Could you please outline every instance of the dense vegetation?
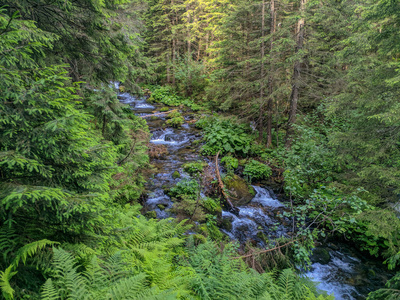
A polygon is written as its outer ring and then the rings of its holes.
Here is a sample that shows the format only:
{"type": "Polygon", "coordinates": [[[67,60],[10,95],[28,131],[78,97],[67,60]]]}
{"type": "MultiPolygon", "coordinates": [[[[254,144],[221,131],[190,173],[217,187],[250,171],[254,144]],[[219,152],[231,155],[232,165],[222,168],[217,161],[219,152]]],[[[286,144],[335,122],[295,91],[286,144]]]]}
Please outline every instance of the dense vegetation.
{"type": "MultiPolygon", "coordinates": [[[[398,200],[400,192],[400,119],[399,115],[400,77],[400,2],[396,0],[269,0],[126,0],[122,1],[64,0],[13,1],[0,1],[0,253],[0,286],[3,299],[331,299],[325,295],[319,295],[313,284],[297,275],[292,266],[306,265],[315,241],[328,238],[351,240],[358,249],[385,262],[389,268],[397,270],[400,262],[400,226],[398,200]],[[241,255],[250,248],[230,242],[217,228],[217,216],[221,211],[220,197],[202,161],[183,166],[192,179],[183,180],[168,192],[177,201],[173,208],[179,218],[158,220],[141,216],[139,203],[150,167],[147,145],[150,135],[145,121],[119,102],[113,82],[122,82],[125,92],[141,94],[143,88],[152,87],[150,100],[169,106],[185,106],[198,115],[196,126],[203,131],[202,155],[220,155],[228,179],[240,174],[249,182],[263,181],[283,188],[292,209],[285,214],[294,222],[295,234],[292,240],[270,241],[270,248],[286,243],[286,252],[259,252],[250,265],[241,255]],[[199,205],[200,186],[214,189],[199,205]]],[[[395,299],[400,296],[399,273],[388,282],[387,288],[371,293],[368,299],[395,299]]],[[[179,128],[185,122],[181,112],[171,111],[166,124],[179,128]]]]}

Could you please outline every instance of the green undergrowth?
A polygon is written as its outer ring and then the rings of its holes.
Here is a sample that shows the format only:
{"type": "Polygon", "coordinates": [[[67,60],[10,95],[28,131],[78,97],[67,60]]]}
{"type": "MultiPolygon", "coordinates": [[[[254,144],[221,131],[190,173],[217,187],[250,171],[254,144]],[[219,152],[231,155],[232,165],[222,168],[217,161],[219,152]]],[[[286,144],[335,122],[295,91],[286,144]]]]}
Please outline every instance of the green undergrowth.
{"type": "Polygon", "coordinates": [[[203,109],[203,107],[192,100],[191,99],[182,97],[177,95],[171,87],[167,86],[157,86],[152,89],[151,95],[147,102],[152,102],[161,103],[165,105],[174,107],[183,105],[189,108],[193,111],[198,111],[203,109]]]}

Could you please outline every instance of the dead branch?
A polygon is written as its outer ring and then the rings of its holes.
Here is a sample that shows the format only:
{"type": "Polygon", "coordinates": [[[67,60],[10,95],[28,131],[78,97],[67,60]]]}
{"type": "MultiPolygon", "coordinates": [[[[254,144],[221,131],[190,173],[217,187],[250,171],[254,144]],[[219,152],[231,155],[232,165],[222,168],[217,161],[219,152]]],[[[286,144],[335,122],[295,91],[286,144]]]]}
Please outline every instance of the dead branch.
{"type": "Polygon", "coordinates": [[[291,244],[295,242],[297,240],[293,240],[289,242],[279,246],[269,249],[264,250],[257,252],[252,253],[250,254],[237,257],[230,258],[233,259],[237,259],[251,257],[257,255],[274,251],[278,250],[291,244]]]}

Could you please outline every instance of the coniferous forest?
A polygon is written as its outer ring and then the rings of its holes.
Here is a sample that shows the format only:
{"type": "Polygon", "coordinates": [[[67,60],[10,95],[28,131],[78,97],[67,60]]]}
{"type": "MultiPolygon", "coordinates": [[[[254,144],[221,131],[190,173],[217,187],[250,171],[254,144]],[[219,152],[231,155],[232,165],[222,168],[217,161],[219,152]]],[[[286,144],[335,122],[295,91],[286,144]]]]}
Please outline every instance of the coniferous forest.
{"type": "Polygon", "coordinates": [[[319,299],[400,299],[400,0],[8,0],[0,0],[0,299],[114,299],[319,299]]]}

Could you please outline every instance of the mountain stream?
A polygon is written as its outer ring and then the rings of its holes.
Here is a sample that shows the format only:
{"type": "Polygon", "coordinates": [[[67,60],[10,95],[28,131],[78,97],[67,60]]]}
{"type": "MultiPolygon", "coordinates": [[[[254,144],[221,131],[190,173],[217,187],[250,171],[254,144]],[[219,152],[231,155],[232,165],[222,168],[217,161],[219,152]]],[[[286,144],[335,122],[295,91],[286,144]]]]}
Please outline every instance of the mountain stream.
{"type": "MultiPolygon", "coordinates": [[[[146,188],[148,192],[143,208],[148,211],[155,211],[158,218],[174,217],[169,211],[173,204],[169,196],[164,193],[164,186],[171,187],[184,178],[190,177],[183,170],[182,165],[188,162],[203,160],[211,166],[213,162],[200,155],[198,142],[201,138],[201,131],[195,128],[192,122],[192,114],[184,114],[185,122],[181,128],[177,129],[165,126],[166,114],[155,117],[145,117],[152,135],[150,143],[157,145],[164,145],[168,153],[163,157],[156,157],[151,159],[151,163],[157,170],[153,177],[148,180],[146,188]],[[179,171],[180,177],[176,178],[173,173],[179,171]]],[[[335,299],[365,299],[368,293],[383,286],[386,281],[390,276],[380,262],[366,258],[360,253],[346,244],[339,243],[335,244],[329,244],[316,248],[312,257],[312,264],[309,271],[303,274],[318,283],[318,288],[335,295],[335,299]]],[[[232,239],[242,242],[251,239],[257,242],[260,233],[271,238],[286,236],[292,223],[287,218],[283,217],[282,212],[286,204],[280,201],[268,187],[253,185],[256,193],[249,205],[240,207],[237,215],[227,211],[222,211],[222,217],[226,226],[220,230],[232,239]]],[[[129,105],[136,114],[141,116],[155,114],[159,114],[162,105],[146,103],[146,98],[138,98],[127,93],[119,93],[118,97],[122,103],[129,105]]]]}

